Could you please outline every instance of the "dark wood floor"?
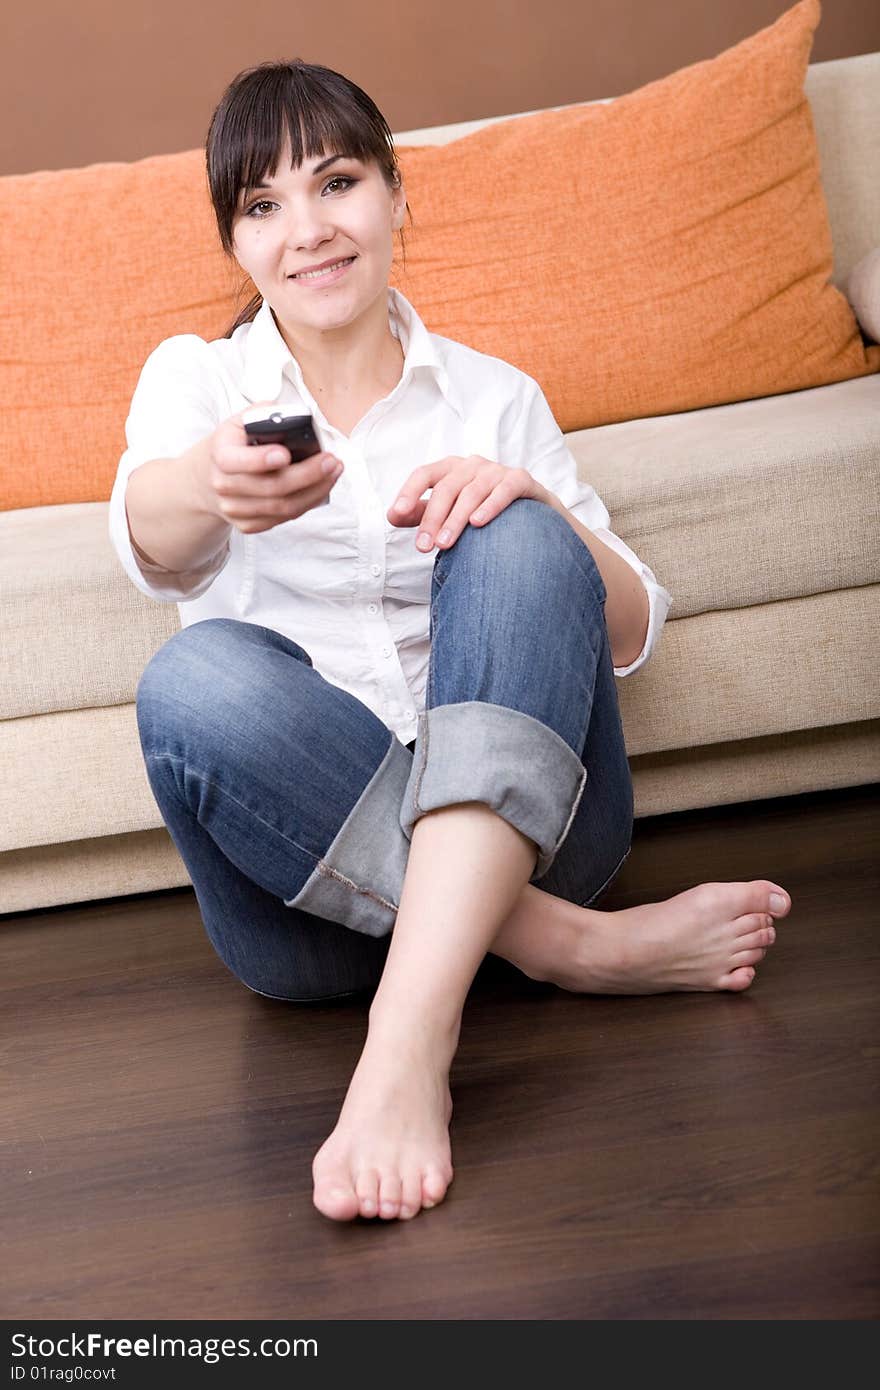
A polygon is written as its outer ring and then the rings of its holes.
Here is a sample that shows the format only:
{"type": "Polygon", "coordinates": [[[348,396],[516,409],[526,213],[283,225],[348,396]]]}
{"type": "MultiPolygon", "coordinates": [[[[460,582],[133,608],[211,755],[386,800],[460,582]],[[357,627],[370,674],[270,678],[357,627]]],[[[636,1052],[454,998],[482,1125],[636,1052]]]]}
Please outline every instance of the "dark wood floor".
{"type": "Polygon", "coordinates": [[[700,881],[774,877],[790,891],[794,907],[752,988],[743,995],[685,994],[635,998],[575,997],[528,981],[501,962],[476,977],[452,1074],[454,1183],[444,1204],[408,1222],[329,1223],[311,1205],[310,1159],[333,1126],[364,1035],[367,1002],[299,1007],[262,999],[241,986],[212,953],[190,889],[0,919],[3,1060],[2,1317],[8,1318],[876,1319],[880,1313],[878,1146],[878,818],[875,786],[638,821],[631,858],[600,905],[610,910],[667,897],[700,881]]]}

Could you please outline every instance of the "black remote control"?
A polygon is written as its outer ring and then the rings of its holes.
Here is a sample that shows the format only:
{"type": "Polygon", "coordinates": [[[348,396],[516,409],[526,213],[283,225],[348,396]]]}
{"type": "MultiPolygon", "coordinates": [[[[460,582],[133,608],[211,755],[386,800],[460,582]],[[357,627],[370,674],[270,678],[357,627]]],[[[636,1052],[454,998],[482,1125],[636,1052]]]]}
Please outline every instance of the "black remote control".
{"type": "Polygon", "coordinates": [[[292,463],[300,462],[322,451],[311,414],[294,413],[283,407],[271,408],[259,407],[243,413],[241,418],[250,444],[263,444],[280,443],[289,449],[292,463]]]}

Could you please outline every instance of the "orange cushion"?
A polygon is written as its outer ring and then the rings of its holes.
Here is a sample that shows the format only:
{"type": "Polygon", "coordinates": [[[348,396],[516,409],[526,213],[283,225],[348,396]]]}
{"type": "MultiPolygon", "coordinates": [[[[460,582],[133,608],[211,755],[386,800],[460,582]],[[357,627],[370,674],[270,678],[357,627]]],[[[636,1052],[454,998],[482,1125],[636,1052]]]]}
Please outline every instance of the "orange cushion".
{"type": "Polygon", "coordinates": [[[407,273],[396,281],[433,331],[508,360],[539,381],[563,431],[816,387],[880,371],[880,347],[865,348],[850,304],[832,284],[832,242],[812,117],[803,84],[820,12],[819,0],[800,0],[773,24],[711,60],[698,62],[607,104],[544,112],[485,127],[443,147],[408,147],[399,152],[415,224],[407,244],[407,273]]]}
{"type": "Polygon", "coordinates": [[[4,227],[2,279],[5,297],[0,354],[0,395],[5,405],[0,447],[0,509],[109,499],[119,458],[125,447],[124,423],[143,362],[161,340],[188,331],[210,339],[222,334],[236,311],[233,286],[244,277],[233,275],[221,250],[206,184],[203,150],[128,162],[0,178],[0,218],[4,227]]]}
{"type": "MultiPolygon", "coordinates": [[[[407,234],[407,274],[393,277],[432,330],[512,362],[539,380],[564,430],[816,386],[880,370],[880,347],[864,348],[850,305],[830,284],[832,247],[812,122],[803,86],[820,0],[802,0],[771,26],[710,61],[700,62],[603,106],[580,106],[499,123],[444,146],[400,150],[415,225],[407,234]]],[[[0,347],[0,509],[108,499],[125,441],[123,424],[142,365],[158,342],[178,332],[217,338],[254,288],[220,250],[205,180],[203,150],[0,179],[6,305],[0,347]]]]}

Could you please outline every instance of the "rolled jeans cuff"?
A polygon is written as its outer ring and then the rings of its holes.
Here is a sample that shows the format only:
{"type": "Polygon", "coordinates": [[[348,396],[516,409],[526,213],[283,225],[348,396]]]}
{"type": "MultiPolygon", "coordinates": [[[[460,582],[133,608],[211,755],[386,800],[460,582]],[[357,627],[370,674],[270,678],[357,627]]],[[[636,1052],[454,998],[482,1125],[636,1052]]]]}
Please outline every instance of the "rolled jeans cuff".
{"type": "Polygon", "coordinates": [[[374,937],[388,936],[395,924],[410,846],[399,825],[399,815],[411,768],[411,754],[396,737],[392,737],[388,751],[326,852],[299,893],[284,904],[374,937]]]}
{"type": "Polygon", "coordinates": [[[409,842],[416,820],[426,812],[453,804],[474,801],[483,802],[537,844],[539,853],[532,878],[540,878],[549,870],[573,822],[587,778],[586,768],[570,746],[553,730],[531,716],[511,708],[478,700],[431,707],[420,716],[416,747],[400,811],[400,827],[409,842]]]}

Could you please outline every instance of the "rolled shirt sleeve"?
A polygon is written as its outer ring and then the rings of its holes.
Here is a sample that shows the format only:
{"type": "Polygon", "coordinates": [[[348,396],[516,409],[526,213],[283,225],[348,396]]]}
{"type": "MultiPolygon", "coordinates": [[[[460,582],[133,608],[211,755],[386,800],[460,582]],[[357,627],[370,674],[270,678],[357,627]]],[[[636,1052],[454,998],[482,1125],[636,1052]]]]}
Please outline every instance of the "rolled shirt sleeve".
{"type": "Polygon", "coordinates": [[[645,643],[637,658],[626,667],[614,667],[614,675],[623,677],[633,674],[648,660],[656,647],[672,601],[672,595],[657,580],[651,569],[610,528],[610,513],[592,486],[578,480],[576,461],[567,446],[562,432],[538,383],[520,372],[522,398],[520,411],[511,413],[511,425],[503,436],[501,462],[527,469],[536,480],[557,496],[564,506],[603,542],[618,553],[637,573],[648,595],[649,621],[645,643]]]}
{"type": "Polygon", "coordinates": [[[229,536],[206,564],[186,573],[174,573],[147,561],[134,547],[125,506],[125,494],[129,478],[138,467],[154,459],[177,458],[209,434],[220,424],[221,413],[211,388],[212,362],[203,339],[187,333],[164,340],[149,356],[140,373],[125,425],[127,447],[120,459],[108,509],[109,538],[131,582],[145,595],[160,601],[183,602],[203,595],[226,565],[230,554],[229,536]]]}

